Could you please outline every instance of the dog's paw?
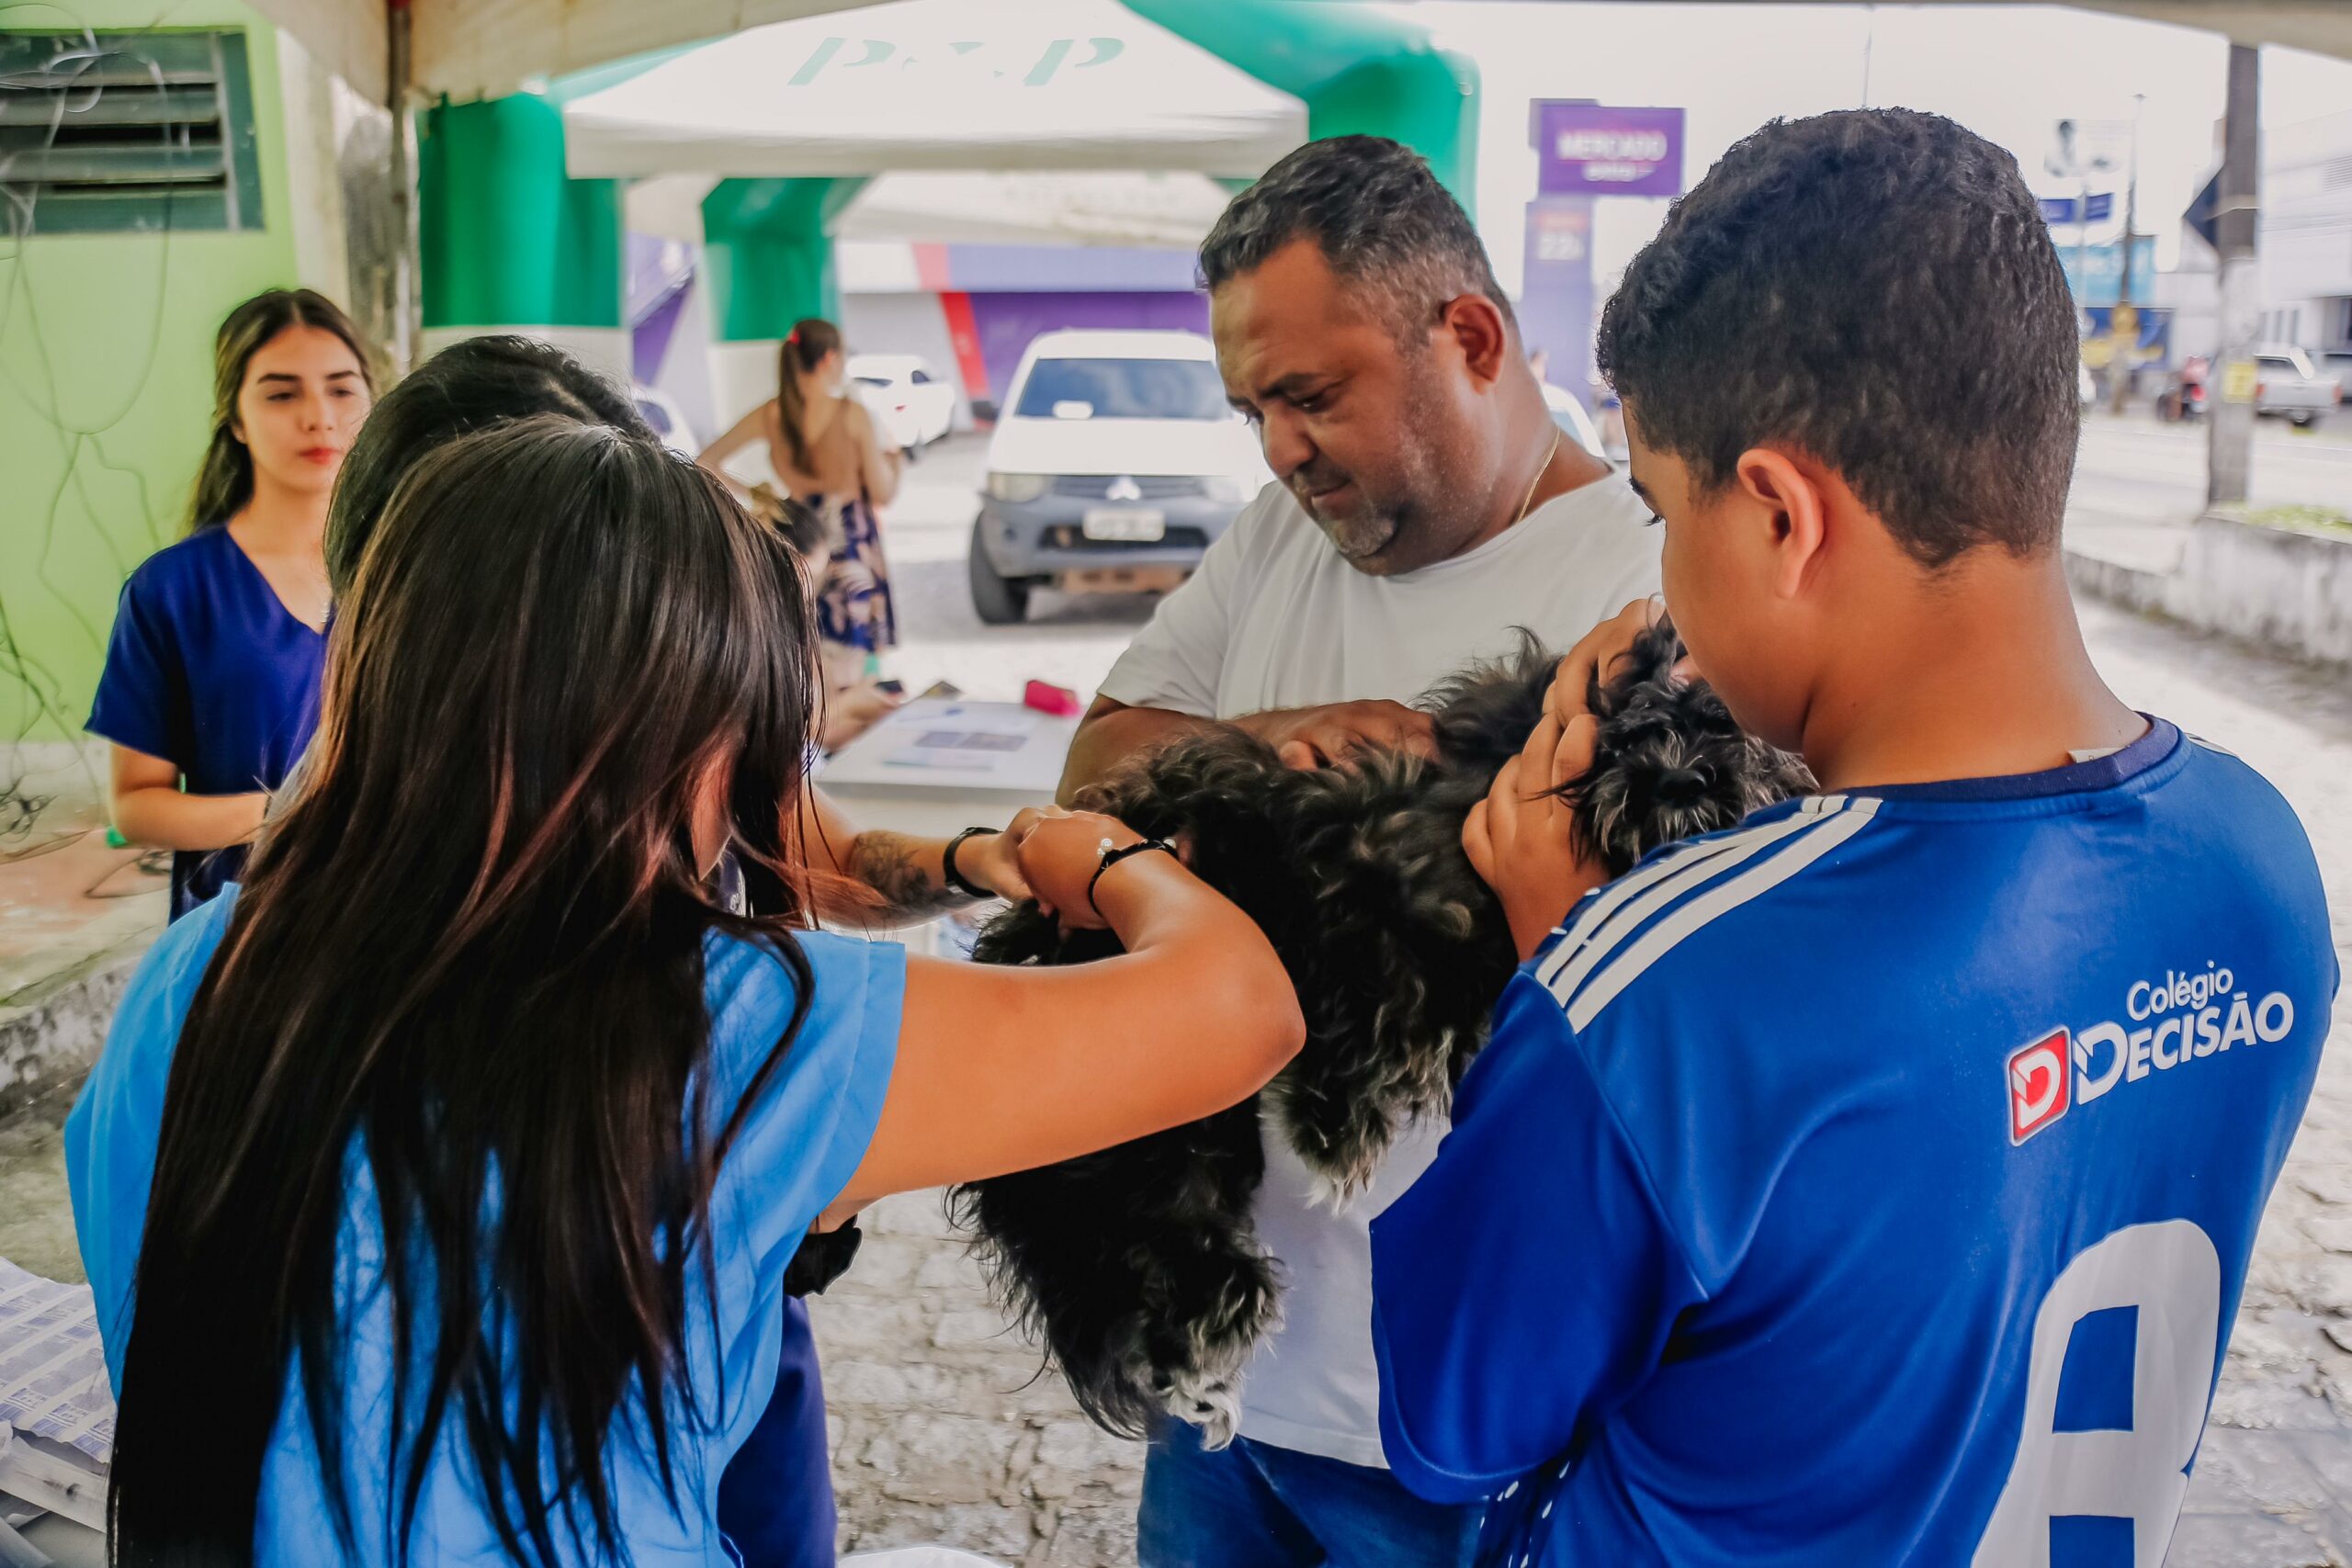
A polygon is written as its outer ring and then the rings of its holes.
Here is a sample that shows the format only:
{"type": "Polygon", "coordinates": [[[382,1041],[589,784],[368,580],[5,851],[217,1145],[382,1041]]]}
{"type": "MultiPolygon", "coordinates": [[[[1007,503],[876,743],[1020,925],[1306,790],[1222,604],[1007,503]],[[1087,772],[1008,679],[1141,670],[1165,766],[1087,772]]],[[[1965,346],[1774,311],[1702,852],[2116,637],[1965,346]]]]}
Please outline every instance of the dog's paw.
{"type": "Polygon", "coordinates": [[[1373,1172],[1370,1168],[1340,1172],[1313,1170],[1306,1199],[1309,1210],[1327,1209],[1336,1215],[1343,1213],[1363,1191],[1373,1172]]]}
{"type": "Polygon", "coordinates": [[[1213,1451],[1227,1448],[1235,1436],[1239,1416],[1238,1392],[1232,1381],[1189,1371],[1179,1372],[1166,1388],[1162,1398],[1168,1412],[1201,1430],[1203,1447],[1213,1451]]]}

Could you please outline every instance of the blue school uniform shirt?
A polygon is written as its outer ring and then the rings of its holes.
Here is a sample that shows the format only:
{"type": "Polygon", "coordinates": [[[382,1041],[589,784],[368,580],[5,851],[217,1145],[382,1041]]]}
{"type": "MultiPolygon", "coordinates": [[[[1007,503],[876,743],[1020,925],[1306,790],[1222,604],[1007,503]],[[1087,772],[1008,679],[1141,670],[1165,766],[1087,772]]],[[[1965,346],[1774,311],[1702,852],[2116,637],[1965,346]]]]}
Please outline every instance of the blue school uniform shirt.
{"type": "MultiPolygon", "coordinates": [[[[224,526],[214,525],[154,554],[134,572],[122,590],[105,667],[85,728],[104,739],[176,764],[190,795],[233,795],[274,790],[284,782],[316,728],[325,637],[294,616],[224,526]]],[[[170,919],[178,919],[239,876],[248,852],[243,845],[220,850],[174,853],[170,919]]]]}
{"type": "Polygon", "coordinates": [[[1399,1480],[1432,1499],[1491,1496],[1480,1561],[1512,1564],[2154,1564],[2173,1529],[2264,1205],[2309,1095],[2339,976],[2316,863],[2294,813],[2253,770],[2160,722],[2119,754],[2044,773],[1820,796],[1758,812],[1735,830],[1665,850],[1589,897],[1507,987],[1434,1165],[1372,1225],[1385,1450],[1399,1480]]]}
{"type": "MultiPolygon", "coordinates": [[[[733,1561],[716,1521],[721,1472],[771,1404],[786,1325],[781,1280],[806,1228],[845,1185],[871,1142],[894,1061],[906,976],[902,947],[822,934],[799,938],[815,977],[808,1018],[750,1111],[720,1169],[710,1209],[716,1300],[706,1293],[704,1270],[687,1269],[687,1370],[711,1423],[696,1432],[679,1408],[672,1418],[681,1502],[674,1516],[649,1456],[628,1441],[618,1419],[607,1452],[621,1529],[640,1568],[720,1568],[733,1561]]],[[[97,1309],[109,1369],[119,1386],[131,1320],[130,1299],[171,1058],[188,1006],[232,914],[235,887],[164,934],[132,978],[99,1061],[65,1126],[65,1154],[78,1238],[97,1309]]],[[[337,1259],[337,1307],[350,1325],[343,1399],[348,1495],[366,1560],[384,1561],[392,1325],[381,1272],[382,1237],[366,1161],[346,1162],[347,1201],[337,1259]]],[[[764,949],[716,932],[707,941],[707,998],[712,1017],[710,1126],[722,1125],[789,1020],[795,996],[789,973],[764,949]]],[[[257,1564],[292,1567],[342,1561],[295,1368],[289,1365],[284,1401],[265,1458],[254,1540],[257,1564]]],[[[425,1485],[411,1545],[413,1562],[424,1565],[505,1563],[453,1425],[425,1485]]]]}

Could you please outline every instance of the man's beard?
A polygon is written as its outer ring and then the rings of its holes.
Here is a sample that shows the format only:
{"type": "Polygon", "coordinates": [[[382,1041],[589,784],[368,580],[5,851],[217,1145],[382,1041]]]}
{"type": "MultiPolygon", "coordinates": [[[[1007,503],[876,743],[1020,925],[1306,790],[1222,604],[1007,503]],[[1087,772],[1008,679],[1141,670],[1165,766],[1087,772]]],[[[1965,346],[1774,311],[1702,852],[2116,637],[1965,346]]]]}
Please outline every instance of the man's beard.
{"type": "Polygon", "coordinates": [[[1397,538],[1402,522],[1394,509],[1370,504],[1360,488],[1355,498],[1357,509],[1344,516],[1327,516],[1304,496],[1300,497],[1302,506],[1343,558],[1359,566],[1376,557],[1397,538]]]}
{"type": "MultiPolygon", "coordinates": [[[[1290,477],[1295,498],[1351,566],[1379,576],[1396,570],[1396,557],[1413,558],[1432,547],[1432,536],[1447,536],[1476,521],[1461,515],[1469,500],[1448,478],[1442,447],[1452,423],[1443,400],[1428,382],[1426,365],[1417,364],[1408,371],[1394,461],[1380,477],[1377,494],[1364,473],[1309,466],[1290,477]],[[1308,501],[1310,494],[1342,482],[1352,491],[1346,513],[1328,516],[1308,501]]],[[[1433,558],[1444,558],[1442,547],[1433,558]]]]}

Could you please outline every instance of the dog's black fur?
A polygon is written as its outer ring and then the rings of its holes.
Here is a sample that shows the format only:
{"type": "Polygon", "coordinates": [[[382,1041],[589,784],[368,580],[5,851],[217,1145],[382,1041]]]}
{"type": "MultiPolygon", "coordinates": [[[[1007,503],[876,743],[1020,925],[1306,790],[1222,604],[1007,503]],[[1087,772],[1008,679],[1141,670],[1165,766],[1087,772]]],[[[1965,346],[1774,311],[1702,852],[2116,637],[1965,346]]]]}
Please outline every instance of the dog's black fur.
{"type": "MultiPolygon", "coordinates": [[[[1232,728],[1169,744],[1090,790],[1081,804],[1182,846],[1191,868],[1259,922],[1291,973],[1308,1028],[1305,1048],[1261,1095],[1214,1116],[1086,1156],[957,1189],[955,1205],[1003,1296],[1043,1337],[1085,1412],[1111,1431],[1139,1436],[1165,1410],[1206,1427],[1212,1443],[1229,1438],[1238,1371],[1279,1316],[1280,1280],[1250,1226],[1251,1203],[1263,1174],[1260,1102],[1337,1204],[1363,1188],[1401,1125],[1449,1105],[1452,1087],[1484,1042],[1488,1012],[1516,964],[1502,910],[1460,847],[1464,817],[1538,725],[1555,661],[1529,636],[1511,657],[1470,668],[1429,693],[1439,760],[1381,750],[1332,770],[1289,771],[1265,743],[1232,728]]],[[[1727,827],[1756,807],[1811,787],[1800,764],[1741,732],[1708,687],[1673,679],[1679,642],[1663,626],[1644,635],[1608,681],[1594,679],[1588,700],[1600,724],[1592,769],[1562,787],[1577,834],[1614,874],[1656,844],[1727,827]]],[[[983,931],[974,958],[998,964],[1082,964],[1120,951],[1108,931],[1063,932],[1031,902],[1010,908],[983,931]]]]}

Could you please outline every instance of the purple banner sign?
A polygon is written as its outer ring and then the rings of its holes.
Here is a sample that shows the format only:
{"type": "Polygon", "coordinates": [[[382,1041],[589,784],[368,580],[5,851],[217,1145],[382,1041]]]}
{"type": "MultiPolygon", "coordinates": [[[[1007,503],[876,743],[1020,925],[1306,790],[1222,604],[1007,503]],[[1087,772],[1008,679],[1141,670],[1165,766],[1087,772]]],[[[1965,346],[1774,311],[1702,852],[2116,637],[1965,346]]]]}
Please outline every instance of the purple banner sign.
{"type": "Polygon", "coordinates": [[[1672,197],[1681,193],[1685,111],[1678,107],[1616,107],[1583,103],[1547,101],[1536,103],[1534,144],[1539,155],[1539,194],[1545,196],[1618,196],[1672,197]]]}

